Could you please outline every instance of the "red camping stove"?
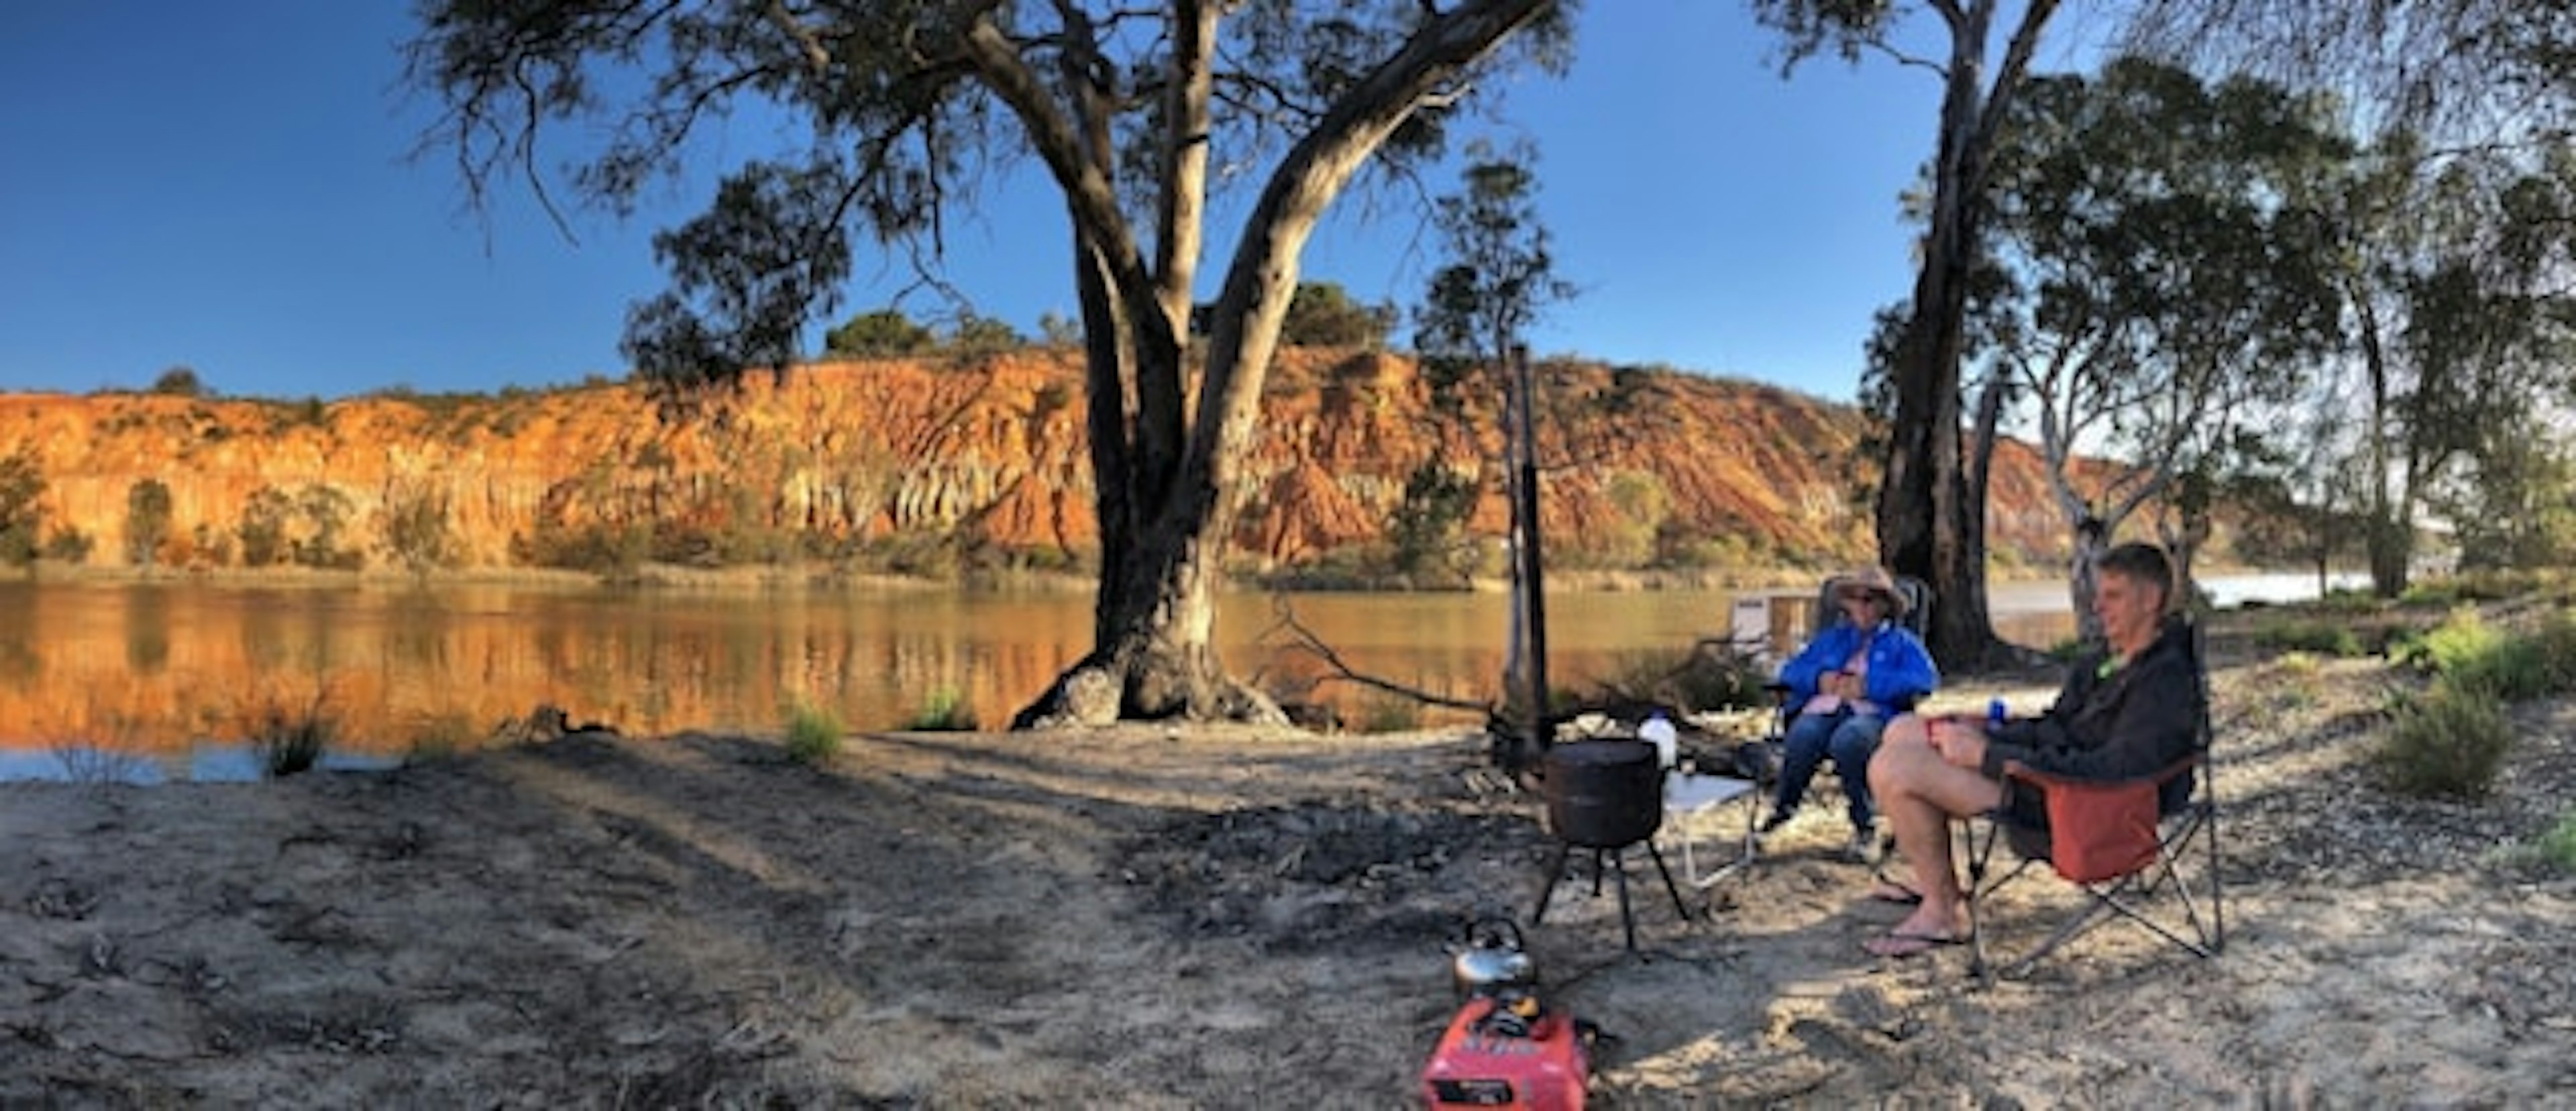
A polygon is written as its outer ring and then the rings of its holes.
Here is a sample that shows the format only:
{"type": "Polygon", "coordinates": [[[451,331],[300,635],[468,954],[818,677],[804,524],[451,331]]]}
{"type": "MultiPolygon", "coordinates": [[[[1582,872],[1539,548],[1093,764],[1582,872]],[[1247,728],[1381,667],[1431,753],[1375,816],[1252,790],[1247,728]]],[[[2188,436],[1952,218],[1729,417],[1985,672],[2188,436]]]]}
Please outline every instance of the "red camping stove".
{"type": "Polygon", "coordinates": [[[1534,995],[1513,990],[1471,999],[1460,1008],[1423,1072],[1423,1090],[1432,1108],[1483,1107],[1526,1109],[1530,1111],[1579,1111],[1583,1108],[1589,1068],[1587,1040],[1574,1017],[1546,1009],[1534,995]]]}

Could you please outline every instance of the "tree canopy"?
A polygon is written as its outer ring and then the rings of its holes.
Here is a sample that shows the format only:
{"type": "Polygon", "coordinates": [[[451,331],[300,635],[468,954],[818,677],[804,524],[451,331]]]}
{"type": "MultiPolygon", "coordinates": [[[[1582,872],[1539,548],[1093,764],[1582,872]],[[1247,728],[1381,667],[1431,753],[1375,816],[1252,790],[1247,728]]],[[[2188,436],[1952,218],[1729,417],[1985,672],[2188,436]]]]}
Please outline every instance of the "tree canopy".
{"type": "MultiPolygon", "coordinates": [[[[2231,453],[2302,394],[2319,362],[2339,344],[2341,300],[2333,269],[2341,247],[2336,185],[2354,151],[2323,103],[2250,78],[2206,85],[2186,70],[2124,57],[2095,77],[2055,75],[2034,78],[2024,90],[1996,152],[1992,258],[2001,278],[1979,297],[1977,331],[2035,424],[2056,500],[2070,531],[2089,518],[2111,535],[2148,500],[2172,495],[2183,480],[2229,468],[2231,453]],[[2077,468],[2082,459],[2106,456],[2123,466],[2077,468]]],[[[2090,597],[2076,598],[2076,613],[2088,615],[2090,597]]]]}

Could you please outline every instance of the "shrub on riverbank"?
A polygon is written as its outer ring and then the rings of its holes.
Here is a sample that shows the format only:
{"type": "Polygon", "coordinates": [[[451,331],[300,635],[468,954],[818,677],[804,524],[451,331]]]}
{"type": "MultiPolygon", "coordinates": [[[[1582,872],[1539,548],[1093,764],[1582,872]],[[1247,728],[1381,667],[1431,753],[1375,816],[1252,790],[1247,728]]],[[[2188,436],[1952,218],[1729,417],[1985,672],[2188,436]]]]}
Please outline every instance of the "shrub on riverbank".
{"type": "Polygon", "coordinates": [[[784,732],[786,751],[790,758],[801,763],[818,763],[828,760],[839,752],[846,732],[846,726],[831,709],[800,701],[790,707],[784,732]]]}
{"type": "Polygon", "coordinates": [[[2437,682],[2423,694],[2400,702],[2388,733],[2375,757],[2390,789],[2409,795],[2478,798],[2488,795],[2514,734],[2501,704],[2484,692],[2437,682]]]}
{"type": "Polygon", "coordinates": [[[2264,626],[2255,635],[2258,644],[2275,650],[2315,653],[2343,658],[2356,658],[2368,653],[2361,638],[2349,624],[2328,619],[2302,619],[2264,626]]]}
{"type": "Polygon", "coordinates": [[[262,752],[264,770],[271,779],[310,771],[326,751],[336,731],[336,722],[324,712],[324,696],[317,696],[311,704],[297,708],[273,699],[254,711],[251,741],[262,752]]]}
{"type": "Polygon", "coordinates": [[[902,728],[912,731],[943,731],[960,732],[973,731],[979,728],[978,720],[971,706],[966,703],[963,693],[954,688],[942,688],[933,692],[902,728]]]}
{"type": "Polygon", "coordinates": [[[2401,703],[2378,757],[2392,787],[2407,793],[2475,797],[2486,794],[2513,738],[2513,727],[2504,710],[2511,703],[2576,692],[2576,614],[2562,609],[2545,615],[2527,635],[2490,622],[2474,609],[2462,608],[2431,630],[2403,645],[2394,656],[2434,677],[2424,694],[2401,703]]]}

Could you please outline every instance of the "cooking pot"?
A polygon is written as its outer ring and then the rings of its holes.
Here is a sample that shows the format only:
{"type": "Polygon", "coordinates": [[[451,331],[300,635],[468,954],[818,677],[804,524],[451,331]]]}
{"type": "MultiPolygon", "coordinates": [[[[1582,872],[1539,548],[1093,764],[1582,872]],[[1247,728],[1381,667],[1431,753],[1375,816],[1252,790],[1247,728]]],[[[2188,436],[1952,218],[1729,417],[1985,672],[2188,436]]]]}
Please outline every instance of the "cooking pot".
{"type": "Polygon", "coordinates": [[[1656,748],[1648,742],[1630,739],[1593,739],[1552,746],[1544,760],[1543,792],[1553,833],[1561,840],[1578,847],[1609,849],[1620,848],[1648,839],[1658,830],[1663,816],[1662,773],[1656,748]]]}
{"type": "Polygon", "coordinates": [[[1461,996],[1490,995],[1508,989],[1524,989],[1536,986],[1537,976],[1534,960],[1524,951],[1522,935],[1513,921],[1497,917],[1476,920],[1467,924],[1452,960],[1453,977],[1461,996]]]}

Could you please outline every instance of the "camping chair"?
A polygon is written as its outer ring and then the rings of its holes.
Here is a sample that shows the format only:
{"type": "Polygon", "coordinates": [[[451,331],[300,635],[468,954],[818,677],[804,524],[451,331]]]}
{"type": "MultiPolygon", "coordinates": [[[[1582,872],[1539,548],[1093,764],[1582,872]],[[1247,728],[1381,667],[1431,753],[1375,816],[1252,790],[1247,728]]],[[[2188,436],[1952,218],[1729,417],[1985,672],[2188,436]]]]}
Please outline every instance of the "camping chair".
{"type": "MultiPolygon", "coordinates": [[[[1788,686],[1775,680],[1763,685],[1774,701],[1763,735],[1737,758],[1737,774],[1753,779],[1764,791],[1755,794],[1756,820],[1779,773],[1788,729],[1799,711],[1788,686]]],[[[1820,583],[1804,628],[1792,630],[1786,644],[1770,646],[1775,658],[1786,661],[1807,638],[1841,618],[1841,609],[1834,595],[1835,579],[1829,578],[1820,583]]],[[[1920,638],[1928,637],[1933,598],[1929,585],[1917,577],[1898,575],[1893,578],[1906,603],[1906,612],[1897,623],[1920,638]]],[[[1828,775],[1842,774],[1838,767],[1828,775]]]]}
{"type": "Polygon", "coordinates": [[[2205,639],[2196,621],[2190,635],[2196,723],[2191,754],[2147,777],[2116,781],[2080,780],[2007,764],[2005,802],[1990,813],[1963,821],[1970,846],[1966,894],[1973,974],[1982,981],[2017,973],[2095,925],[2114,918],[2128,921],[2166,941],[2204,959],[2224,950],[2224,919],[2205,639]],[[2086,895],[2084,906],[2038,946],[1997,969],[1988,962],[1983,909],[1995,893],[2037,865],[2044,864],[2086,895]],[[2015,820],[2012,804],[2015,792],[2037,792],[2050,821],[2044,829],[2015,820]],[[2009,844],[2020,859],[2008,872],[1987,881],[1997,844],[2009,844]],[[2196,850],[2205,852],[2204,871],[2195,876],[2188,858],[2196,850]]]}

